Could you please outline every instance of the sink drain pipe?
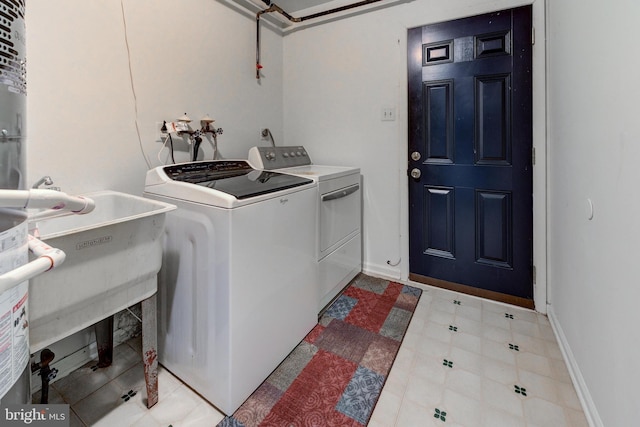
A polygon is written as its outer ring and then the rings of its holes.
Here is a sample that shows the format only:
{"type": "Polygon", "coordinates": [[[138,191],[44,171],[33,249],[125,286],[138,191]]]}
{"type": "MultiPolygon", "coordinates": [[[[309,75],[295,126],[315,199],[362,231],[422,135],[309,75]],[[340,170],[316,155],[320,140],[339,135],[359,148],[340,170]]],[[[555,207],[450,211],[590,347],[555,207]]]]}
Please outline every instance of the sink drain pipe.
{"type": "Polygon", "coordinates": [[[41,351],[40,357],[41,359],[39,363],[34,362],[31,366],[31,372],[35,374],[36,370],[41,377],[41,395],[40,404],[48,404],[49,382],[55,378],[58,371],[56,368],[51,368],[50,365],[55,357],[55,355],[50,349],[46,348],[41,351]]]}
{"type": "Polygon", "coordinates": [[[276,12],[280,14],[290,21],[295,23],[299,23],[308,20],[336,13],[382,1],[383,0],[365,0],[351,4],[330,9],[326,11],[320,12],[297,18],[292,16],[277,5],[269,0],[261,0],[270,7],[256,13],[256,24],[257,28],[256,33],[256,79],[260,80],[260,72],[263,67],[260,62],[260,19],[263,14],[276,12]]]}

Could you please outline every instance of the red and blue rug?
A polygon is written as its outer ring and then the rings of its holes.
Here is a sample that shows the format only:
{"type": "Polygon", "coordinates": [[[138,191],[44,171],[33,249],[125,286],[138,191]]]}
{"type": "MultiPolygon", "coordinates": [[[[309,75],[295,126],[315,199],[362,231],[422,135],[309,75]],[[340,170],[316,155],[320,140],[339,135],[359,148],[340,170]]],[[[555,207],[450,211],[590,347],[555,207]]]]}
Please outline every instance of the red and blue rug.
{"type": "Polygon", "coordinates": [[[243,404],[231,417],[226,417],[217,427],[320,426],[366,426],[393,363],[422,291],[416,288],[360,274],[352,282],[324,313],[318,324],[252,395],[243,404]]]}

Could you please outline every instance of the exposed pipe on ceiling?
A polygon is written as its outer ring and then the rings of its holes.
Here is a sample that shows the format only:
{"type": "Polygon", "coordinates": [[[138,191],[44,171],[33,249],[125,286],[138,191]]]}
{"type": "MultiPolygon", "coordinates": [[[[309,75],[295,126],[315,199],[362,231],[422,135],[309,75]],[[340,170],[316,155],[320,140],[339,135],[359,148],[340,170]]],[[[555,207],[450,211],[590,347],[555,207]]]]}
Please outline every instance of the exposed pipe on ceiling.
{"type": "Polygon", "coordinates": [[[260,19],[263,14],[272,13],[279,13],[290,21],[295,23],[299,23],[311,19],[317,18],[331,14],[336,13],[382,1],[383,0],[364,0],[351,4],[339,7],[297,18],[292,16],[277,5],[269,0],[261,0],[269,7],[256,13],[256,24],[257,28],[256,35],[256,79],[260,80],[260,71],[263,67],[260,63],[260,19]]]}
{"type": "Polygon", "coordinates": [[[355,8],[378,2],[383,0],[364,0],[359,2],[335,8],[325,11],[312,14],[299,18],[298,17],[299,21],[294,22],[302,22],[307,20],[316,18],[335,13],[340,12],[354,8],[355,8]]]}

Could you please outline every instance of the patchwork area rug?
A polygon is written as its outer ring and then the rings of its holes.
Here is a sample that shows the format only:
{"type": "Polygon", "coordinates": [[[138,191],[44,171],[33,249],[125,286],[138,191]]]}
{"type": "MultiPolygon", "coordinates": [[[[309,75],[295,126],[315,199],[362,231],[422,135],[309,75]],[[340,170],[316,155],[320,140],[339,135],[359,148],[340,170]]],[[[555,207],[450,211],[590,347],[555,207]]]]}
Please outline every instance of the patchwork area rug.
{"type": "Polygon", "coordinates": [[[360,274],[324,313],[318,324],[252,395],[243,404],[231,417],[226,417],[217,427],[318,426],[366,426],[395,358],[422,291],[416,288],[360,274]]]}

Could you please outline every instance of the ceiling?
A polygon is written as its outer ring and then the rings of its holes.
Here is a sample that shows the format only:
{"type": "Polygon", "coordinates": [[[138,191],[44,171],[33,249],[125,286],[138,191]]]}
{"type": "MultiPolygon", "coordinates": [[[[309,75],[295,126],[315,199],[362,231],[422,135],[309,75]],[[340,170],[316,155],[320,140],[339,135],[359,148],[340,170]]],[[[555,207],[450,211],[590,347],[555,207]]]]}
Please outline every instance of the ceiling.
{"type": "MultiPolygon", "coordinates": [[[[270,23],[280,30],[283,34],[296,31],[305,27],[317,25],[328,20],[334,20],[360,13],[390,6],[399,3],[405,3],[415,0],[374,0],[370,2],[361,0],[269,0],[268,4],[275,4],[283,10],[285,14],[275,12],[264,14],[261,18],[270,23]],[[293,22],[284,15],[288,14],[296,18],[306,18],[301,22],[293,22]],[[331,17],[327,19],[326,15],[319,15],[331,11],[331,17]]],[[[264,0],[231,0],[237,3],[251,3],[264,11],[268,7],[264,0]]],[[[228,0],[218,0],[221,1],[230,1],[228,0]]]]}
{"type": "Polygon", "coordinates": [[[306,9],[327,3],[328,3],[334,0],[273,0],[271,1],[279,6],[285,11],[292,14],[298,11],[306,9]]]}

